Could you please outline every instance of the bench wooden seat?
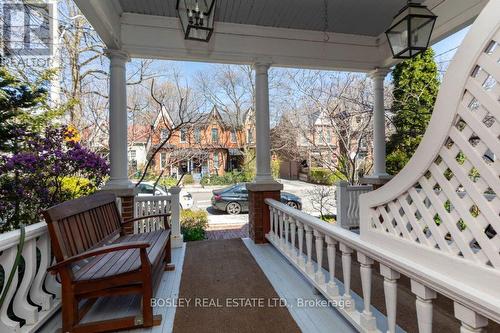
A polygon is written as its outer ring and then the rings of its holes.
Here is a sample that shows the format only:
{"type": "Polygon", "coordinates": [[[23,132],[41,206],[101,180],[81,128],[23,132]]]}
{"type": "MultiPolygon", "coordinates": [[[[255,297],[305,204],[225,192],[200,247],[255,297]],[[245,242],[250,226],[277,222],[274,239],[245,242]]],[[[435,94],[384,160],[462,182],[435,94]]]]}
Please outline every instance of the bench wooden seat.
{"type": "Polygon", "coordinates": [[[161,316],[154,316],[150,303],[154,290],[159,283],[163,271],[172,269],[171,260],[170,231],[168,221],[169,213],[143,217],[126,221],[122,220],[116,205],[116,198],[114,194],[102,192],[86,197],[66,202],[51,208],[44,212],[50,234],[52,247],[57,263],[48,270],[60,274],[62,287],[62,302],[63,332],[101,332],[143,327],[149,327],[161,324],[161,316]],[[142,298],[142,311],[138,315],[91,323],[79,323],[99,297],[126,295],[128,294],[139,294],[142,298]],[[163,218],[164,229],[140,234],[126,235],[124,227],[133,222],[153,217],[163,218]],[[79,306],[82,300],[87,301],[79,306]]]}
{"type": "MultiPolygon", "coordinates": [[[[120,274],[125,274],[139,270],[141,268],[140,253],[140,249],[135,248],[124,250],[108,253],[82,261],[84,265],[80,262],[75,263],[73,269],[76,281],[94,280],[106,278],[112,278],[120,274]]],[[[162,258],[164,244],[167,242],[170,235],[170,230],[160,230],[152,232],[121,237],[115,240],[113,244],[141,241],[147,242],[151,245],[146,249],[149,260],[154,267],[162,258]]]]}

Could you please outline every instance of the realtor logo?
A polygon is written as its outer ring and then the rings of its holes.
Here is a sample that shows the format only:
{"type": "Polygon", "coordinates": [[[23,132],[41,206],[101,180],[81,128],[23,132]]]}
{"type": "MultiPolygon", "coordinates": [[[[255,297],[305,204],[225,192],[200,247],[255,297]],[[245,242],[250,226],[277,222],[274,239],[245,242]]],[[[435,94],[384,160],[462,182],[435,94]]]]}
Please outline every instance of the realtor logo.
{"type": "Polygon", "coordinates": [[[3,20],[1,20],[3,27],[3,44],[2,49],[4,57],[21,56],[51,56],[53,53],[53,45],[52,40],[54,25],[54,20],[51,20],[55,9],[54,3],[48,3],[44,1],[23,1],[21,2],[5,2],[3,5],[3,20]]]}

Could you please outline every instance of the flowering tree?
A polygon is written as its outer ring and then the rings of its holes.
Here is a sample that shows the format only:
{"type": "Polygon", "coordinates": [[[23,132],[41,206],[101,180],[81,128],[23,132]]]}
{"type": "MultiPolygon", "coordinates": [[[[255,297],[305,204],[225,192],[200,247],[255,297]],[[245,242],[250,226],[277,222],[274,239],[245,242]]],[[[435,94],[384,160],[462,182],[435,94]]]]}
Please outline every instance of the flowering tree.
{"type": "Polygon", "coordinates": [[[15,228],[21,223],[28,224],[38,222],[40,211],[61,202],[92,192],[101,184],[109,169],[107,162],[98,155],[90,151],[75,140],[76,132],[63,126],[61,127],[47,127],[43,133],[31,133],[18,128],[18,150],[12,154],[7,154],[0,157],[0,217],[3,221],[2,230],[9,230],[15,228]]]}
{"type": "Polygon", "coordinates": [[[98,155],[81,146],[77,132],[71,127],[50,125],[52,110],[45,109],[46,91],[41,84],[36,86],[20,81],[8,73],[4,68],[0,68],[0,226],[0,231],[7,231],[18,227],[20,223],[29,224],[38,222],[41,210],[66,200],[90,193],[101,184],[109,168],[105,160],[98,155]]]}

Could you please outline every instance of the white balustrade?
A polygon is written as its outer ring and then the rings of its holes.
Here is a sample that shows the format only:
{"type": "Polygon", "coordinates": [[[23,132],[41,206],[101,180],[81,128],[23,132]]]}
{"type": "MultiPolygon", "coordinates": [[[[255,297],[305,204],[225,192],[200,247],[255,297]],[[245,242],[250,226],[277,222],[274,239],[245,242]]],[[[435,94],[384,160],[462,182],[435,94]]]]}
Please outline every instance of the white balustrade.
{"type": "Polygon", "coordinates": [[[388,332],[392,333],[396,333],[396,324],[397,302],[397,281],[400,277],[400,273],[392,269],[385,265],[380,264],[380,273],[384,278],[384,289],[386,309],[387,313],[388,327],[388,332]]]}
{"type": "MultiPolygon", "coordinates": [[[[135,208],[134,212],[136,217],[141,217],[150,215],[165,214],[171,214],[172,195],[167,195],[165,196],[144,196],[135,198],[135,208]]],[[[156,217],[154,218],[150,218],[139,221],[134,224],[134,233],[140,233],[153,231],[165,228],[163,224],[164,223],[163,218],[156,217]]]]}
{"type": "Polygon", "coordinates": [[[371,310],[371,296],[372,274],[372,266],[374,262],[373,260],[364,254],[358,252],[358,261],[360,264],[360,271],[362,286],[364,305],[363,313],[361,315],[361,325],[368,331],[376,329],[376,322],[371,310]]]}
{"type": "Polygon", "coordinates": [[[351,256],[354,250],[344,243],[340,243],[340,250],[342,254],[342,265],[344,284],[344,294],[342,297],[345,303],[345,307],[347,311],[351,311],[355,308],[352,300],[351,293],[350,285],[351,279],[351,256]]]}
{"type": "Polygon", "coordinates": [[[488,324],[488,320],[484,317],[480,315],[476,312],[465,306],[459,303],[455,302],[454,307],[455,317],[461,321],[460,333],[477,333],[486,332],[485,328],[488,324]]]}
{"type": "MultiPolygon", "coordinates": [[[[0,332],[34,332],[44,324],[60,307],[60,285],[52,275],[47,274],[47,269],[52,261],[52,257],[50,249],[50,240],[46,223],[42,222],[25,227],[25,239],[22,251],[22,265],[24,272],[19,282],[19,265],[16,269],[13,280],[8,289],[4,303],[0,305],[0,332]],[[12,310],[16,317],[23,319],[25,322],[23,326],[8,314],[8,307],[12,302],[12,310]]],[[[7,279],[11,273],[16,257],[21,235],[20,229],[0,234],[0,262],[4,275],[4,282],[1,293],[5,291],[7,279]]]]}
{"type": "Polygon", "coordinates": [[[433,308],[432,304],[432,300],[438,296],[435,291],[416,281],[412,280],[411,283],[411,288],[412,292],[416,295],[416,307],[419,333],[432,333],[433,308]]]}
{"type": "Polygon", "coordinates": [[[346,229],[359,228],[360,223],[359,212],[359,196],[364,193],[370,192],[373,189],[371,185],[349,185],[349,183],[345,181],[340,181],[336,183],[337,222],[339,225],[346,229]]]}
{"type": "Polygon", "coordinates": [[[306,234],[306,247],[307,255],[306,270],[307,274],[311,275],[314,274],[314,267],[312,257],[312,249],[313,233],[313,229],[308,225],[304,225],[304,227],[306,234]]]}
{"type": "Polygon", "coordinates": [[[298,251],[298,260],[297,258],[298,263],[301,268],[305,269],[305,261],[303,249],[304,233],[304,226],[302,222],[297,221],[298,237],[298,242],[299,246],[298,251]]]}
{"type": "Polygon", "coordinates": [[[314,230],[315,241],[316,251],[316,257],[317,267],[315,275],[315,279],[317,283],[321,285],[325,283],[325,277],[322,266],[323,250],[323,241],[324,235],[320,232],[318,230],[314,230]]]}
{"type": "MultiPolygon", "coordinates": [[[[134,207],[134,215],[136,218],[150,215],[165,214],[170,214],[169,220],[171,231],[171,246],[174,248],[182,246],[183,238],[181,234],[180,217],[180,211],[179,194],[181,189],[178,187],[171,187],[169,190],[170,195],[162,196],[151,196],[135,197],[134,207]]],[[[134,233],[139,233],[152,231],[164,228],[164,219],[161,217],[155,217],[142,220],[134,223],[134,233]]]]}
{"type": "Polygon", "coordinates": [[[326,235],[325,240],[327,244],[327,257],[329,269],[329,280],[327,286],[327,293],[332,297],[337,297],[339,294],[338,286],[335,280],[335,275],[336,253],[336,249],[335,245],[338,243],[331,237],[326,235]]]}

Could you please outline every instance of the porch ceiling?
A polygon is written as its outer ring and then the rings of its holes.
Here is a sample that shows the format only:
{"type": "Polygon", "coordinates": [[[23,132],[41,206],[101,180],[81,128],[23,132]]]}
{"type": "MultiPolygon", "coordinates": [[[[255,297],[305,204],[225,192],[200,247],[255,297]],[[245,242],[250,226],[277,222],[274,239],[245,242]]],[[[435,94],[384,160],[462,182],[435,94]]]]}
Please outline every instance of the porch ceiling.
{"type": "MultiPolygon", "coordinates": [[[[306,1],[296,0],[218,0],[215,21],[220,22],[283,28],[319,31],[324,31],[324,0],[310,0],[306,1]]],[[[406,0],[352,0],[348,1],[342,0],[328,0],[328,32],[365,35],[375,37],[383,33],[390,24],[394,15],[406,4],[406,0]]],[[[139,2],[135,0],[118,0],[124,12],[149,15],[155,15],[171,17],[177,17],[176,6],[176,1],[152,0],[147,0],[139,2]]]]}
{"type": "MultiPolygon", "coordinates": [[[[390,25],[392,18],[407,0],[328,0],[328,38],[324,34],[323,0],[252,0],[217,0],[215,31],[209,43],[196,42],[184,40],[175,10],[176,0],[74,0],[109,48],[122,48],[133,57],[245,64],[265,61],[277,66],[362,71],[369,71],[375,68],[389,66],[394,63],[384,32],[390,25]]],[[[425,0],[424,3],[439,16],[431,41],[438,41],[472,22],[488,1],[484,0],[425,0]]]]}

